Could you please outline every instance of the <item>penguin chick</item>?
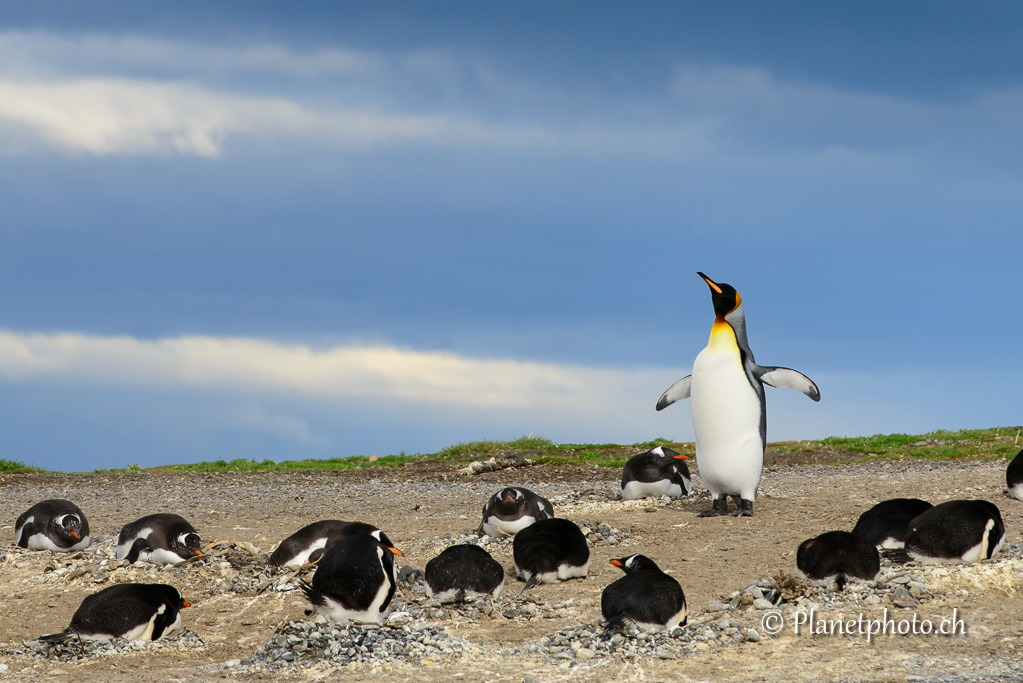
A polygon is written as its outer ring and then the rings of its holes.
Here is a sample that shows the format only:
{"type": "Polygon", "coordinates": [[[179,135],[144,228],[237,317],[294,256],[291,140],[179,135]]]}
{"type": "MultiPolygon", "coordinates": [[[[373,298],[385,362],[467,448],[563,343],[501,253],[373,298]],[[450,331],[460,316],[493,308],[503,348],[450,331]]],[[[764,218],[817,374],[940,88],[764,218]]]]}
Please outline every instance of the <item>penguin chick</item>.
{"type": "Polygon", "coordinates": [[[1008,465],[1006,471],[1006,476],[1007,488],[1005,492],[1009,497],[1019,500],[1023,500],[1023,450],[1021,450],[1008,465]]]}
{"type": "Polygon", "coordinates": [[[497,538],[512,536],[535,522],[554,517],[553,506],[550,501],[525,488],[519,487],[509,487],[496,492],[483,507],[482,519],[476,533],[485,533],[489,536],[497,538]]]}
{"type": "Polygon", "coordinates": [[[797,567],[804,577],[815,582],[830,582],[833,578],[841,590],[849,579],[873,580],[880,571],[880,556],[874,544],[845,531],[830,531],[802,542],[797,551],[797,567]]]}
{"type": "Polygon", "coordinates": [[[936,563],[975,562],[990,558],[1001,550],[1005,537],[1005,529],[998,507],[991,503],[983,500],[953,500],[934,506],[917,517],[910,523],[904,549],[885,551],[885,557],[897,562],[915,561],[923,563],[936,563]]]}
{"type": "Polygon", "coordinates": [[[539,521],[525,528],[515,536],[513,544],[513,557],[517,576],[527,582],[523,590],[531,588],[542,583],[553,583],[587,575],[590,562],[590,552],[585,536],[576,524],[566,519],[551,518],[539,521]]]}
{"type": "Polygon", "coordinates": [[[88,521],[82,511],[72,502],[62,499],[48,499],[35,504],[17,518],[15,525],[14,545],[33,550],[49,550],[57,552],[68,552],[82,550],[91,544],[88,521]]]}
{"type": "Polygon", "coordinates": [[[147,516],[125,525],[119,533],[116,554],[117,559],[126,559],[130,564],[140,560],[157,564],[176,564],[202,554],[200,536],[188,521],[179,515],[170,513],[161,513],[147,516]]]}
{"type": "Polygon", "coordinates": [[[637,554],[629,557],[610,560],[610,564],[621,568],[626,574],[606,587],[602,593],[601,606],[605,629],[612,631],[622,630],[627,621],[632,621],[640,629],[653,631],[668,630],[687,623],[687,607],[684,593],[678,581],[661,570],[654,561],[643,555],[637,554]]]}
{"type": "MultiPolygon", "coordinates": [[[[329,547],[338,541],[358,533],[371,533],[379,530],[375,526],[361,522],[349,522],[338,520],[321,520],[305,526],[284,540],[271,555],[267,562],[270,566],[299,567],[307,563],[317,561],[329,547]]],[[[379,540],[389,547],[394,547],[387,535],[382,533],[379,540]]]]}
{"type": "Polygon", "coordinates": [[[903,548],[908,532],[910,522],[915,518],[932,507],[931,503],[918,499],[897,498],[881,502],[860,515],[852,533],[864,540],[886,549],[903,548]]]}
{"type": "Polygon", "coordinates": [[[356,534],[343,539],[332,545],[320,559],[311,584],[301,580],[300,587],[318,614],[339,623],[356,620],[361,622],[380,623],[386,619],[397,584],[397,576],[393,557],[402,553],[381,541],[382,532],[376,531],[367,534],[356,534]]]}
{"type": "Polygon", "coordinates": [[[659,446],[633,457],[624,465],[622,473],[622,500],[633,500],[651,496],[668,496],[675,497],[688,496],[692,490],[690,473],[685,461],[690,458],[671,449],[659,446]]]}
{"type": "Polygon", "coordinates": [[[496,598],[500,596],[504,586],[504,568],[484,549],[474,544],[463,544],[449,547],[428,562],[425,569],[425,576],[428,596],[444,602],[461,601],[489,596],[496,598]]]}
{"type": "Polygon", "coordinates": [[[112,586],[87,596],[73,615],[69,627],[60,633],[40,636],[39,640],[52,643],[64,642],[73,638],[88,640],[109,640],[115,638],[155,641],[166,633],[181,627],[182,623],[180,610],[191,606],[175,587],[165,584],[147,584],[127,583],[112,586]]]}

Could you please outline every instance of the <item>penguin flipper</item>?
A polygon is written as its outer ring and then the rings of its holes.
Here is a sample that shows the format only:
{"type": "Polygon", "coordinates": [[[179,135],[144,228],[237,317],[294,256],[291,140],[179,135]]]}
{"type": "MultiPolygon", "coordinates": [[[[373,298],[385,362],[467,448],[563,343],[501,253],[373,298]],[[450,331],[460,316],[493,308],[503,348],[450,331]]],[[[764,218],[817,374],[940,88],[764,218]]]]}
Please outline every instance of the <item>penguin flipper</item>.
{"type": "Polygon", "coordinates": [[[818,387],[811,379],[799,372],[788,368],[757,365],[754,370],[754,375],[762,382],[776,388],[788,388],[800,391],[816,402],[820,401],[821,395],[818,387]]]}
{"type": "Polygon", "coordinates": [[[660,411],[676,402],[690,397],[690,393],[692,380],[692,375],[688,375],[675,383],[661,395],[656,405],[656,410],[660,411]]]}

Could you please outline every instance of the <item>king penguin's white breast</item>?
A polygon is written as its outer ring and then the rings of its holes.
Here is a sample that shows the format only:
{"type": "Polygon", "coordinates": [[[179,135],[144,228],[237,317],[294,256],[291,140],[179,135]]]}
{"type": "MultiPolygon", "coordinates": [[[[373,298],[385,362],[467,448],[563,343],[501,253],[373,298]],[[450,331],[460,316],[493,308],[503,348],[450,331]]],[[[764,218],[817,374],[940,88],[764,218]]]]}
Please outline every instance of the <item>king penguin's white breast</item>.
{"type": "Polygon", "coordinates": [[[760,433],[761,403],[746,374],[732,328],[726,322],[715,323],[708,346],[698,355],[693,368],[691,395],[691,408],[696,441],[696,454],[700,475],[708,489],[718,494],[741,495],[752,500],[762,472],[763,446],[760,433]]]}

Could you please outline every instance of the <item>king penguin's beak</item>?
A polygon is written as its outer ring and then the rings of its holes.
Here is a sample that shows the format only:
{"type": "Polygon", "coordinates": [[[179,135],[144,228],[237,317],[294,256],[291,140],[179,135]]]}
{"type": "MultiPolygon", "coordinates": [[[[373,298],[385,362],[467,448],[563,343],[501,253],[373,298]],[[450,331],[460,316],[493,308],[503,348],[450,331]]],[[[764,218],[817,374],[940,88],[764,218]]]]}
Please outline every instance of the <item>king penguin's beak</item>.
{"type": "Polygon", "coordinates": [[[719,285],[712,280],[707,276],[701,272],[696,273],[702,278],[715,293],[720,294],[723,292],[719,285]]]}

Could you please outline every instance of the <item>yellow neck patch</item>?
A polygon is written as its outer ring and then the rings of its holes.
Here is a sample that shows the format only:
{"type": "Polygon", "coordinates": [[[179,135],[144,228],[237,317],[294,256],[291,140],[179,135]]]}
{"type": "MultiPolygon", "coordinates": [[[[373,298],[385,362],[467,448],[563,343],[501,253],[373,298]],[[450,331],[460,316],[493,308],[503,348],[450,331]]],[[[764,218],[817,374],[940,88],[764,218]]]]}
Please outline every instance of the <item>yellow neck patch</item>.
{"type": "Polygon", "coordinates": [[[708,344],[708,348],[731,348],[738,349],[735,333],[733,328],[726,322],[722,316],[717,316],[712,328],[708,344]]]}

